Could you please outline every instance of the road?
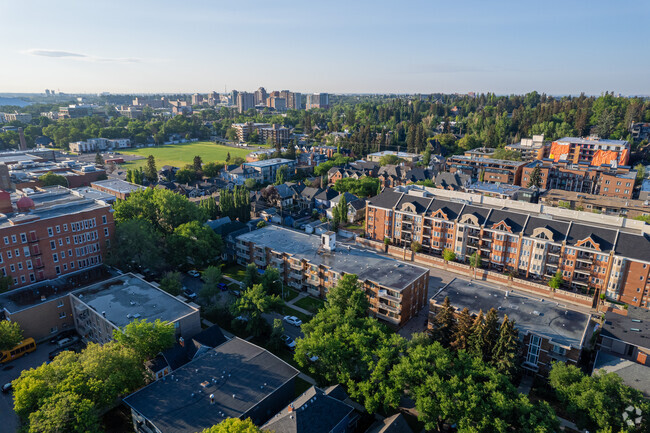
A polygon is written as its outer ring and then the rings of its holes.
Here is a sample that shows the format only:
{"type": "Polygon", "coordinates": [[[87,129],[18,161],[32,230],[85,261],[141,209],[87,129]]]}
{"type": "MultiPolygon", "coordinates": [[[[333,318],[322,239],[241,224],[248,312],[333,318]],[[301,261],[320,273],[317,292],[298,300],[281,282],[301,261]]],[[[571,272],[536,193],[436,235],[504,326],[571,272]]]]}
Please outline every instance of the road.
{"type": "MultiPolygon", "coordinates": [[[[49,352],[55,350],[56,346],[48,342],[38,345],[36,350],[14,361],[4,364],[0,364],[0,386],[12,381],[20,376],[21,372],[24,370],[40,366],[47,361],[49,352]]],[[[13,393],[0,393],[0,421],[1,419],[0,431],[8,433],[16,432],[18,430],[19,420],[13,409],[13,393]]]]}
{"type": "MultiPolygon", "coordinates": [[[[285,330],[285,333],[293,339],[300,338],[304,337],[304,335],[299,327],[289,324],[283,321],[283,325],[285,330]]],[[[282,320],[284,316],[278,313],[272,312],[274,313],[263,314],[263,316],[267,321],[268,323],[272,325],[275,318],[282,320]]]]}

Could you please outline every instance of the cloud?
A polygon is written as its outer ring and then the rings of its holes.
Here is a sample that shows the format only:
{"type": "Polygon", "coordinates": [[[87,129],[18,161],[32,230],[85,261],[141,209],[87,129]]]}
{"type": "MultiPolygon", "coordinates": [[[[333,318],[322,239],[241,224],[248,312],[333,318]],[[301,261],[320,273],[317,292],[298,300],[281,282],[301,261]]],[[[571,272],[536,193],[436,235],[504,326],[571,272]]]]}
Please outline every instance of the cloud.
{"type": "Polygon", "coordinates": [[[32,49],[25,51],[26,54],[36,56],[59,58],[69,58],[95,62],[124,63],[139,63],[141,59],[135,58],[110,58],[90,56],[85,54],[65,51],[44,49],[32,49]]]}

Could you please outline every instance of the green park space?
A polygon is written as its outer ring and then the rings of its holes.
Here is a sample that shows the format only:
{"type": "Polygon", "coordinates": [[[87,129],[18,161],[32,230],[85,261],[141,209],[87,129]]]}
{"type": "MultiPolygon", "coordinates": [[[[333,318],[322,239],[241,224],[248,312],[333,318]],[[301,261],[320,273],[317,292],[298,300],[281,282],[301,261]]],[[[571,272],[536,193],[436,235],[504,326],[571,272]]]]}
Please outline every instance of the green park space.
{"type": "Polygon", "coordinates": [[[165,165],[169,165],[178,167],[182,167],[188,164],[192,164],[195,156],[201,156],[203,163],[218,161],[225,162],[229,152],[231,158],[240,157],[245,158],[247,154],[253,151],[253,149],[231,147],[214,143],[209,141],[197,141],[197,142],[178,144],[171,144],[154,147],[147,147],[121,150],[120,153],[134,155],[141,155],[144,159],[125,162],[125,165],[131,168],[145,167],[146,159],[149,155],[153,155],[158,169],[165,165]]]}
{"type": "Polygon", "coordinates": [[[294,305],[304,309],[311,312],[311,313],[316,314],[319,309],[323,308],[325,304],[323,300],[312,297],[309,296],[301,299],[295,302],[294,305]]]}

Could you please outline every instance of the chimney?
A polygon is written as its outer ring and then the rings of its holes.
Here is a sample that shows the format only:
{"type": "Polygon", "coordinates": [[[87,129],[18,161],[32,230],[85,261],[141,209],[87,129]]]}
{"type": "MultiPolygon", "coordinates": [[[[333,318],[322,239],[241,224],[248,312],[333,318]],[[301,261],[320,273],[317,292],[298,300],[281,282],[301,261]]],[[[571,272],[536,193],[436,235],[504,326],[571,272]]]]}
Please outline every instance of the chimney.
{"type": "Polygon", "coordinates": [[[26,140],[25,139],[23,131],[23,128],[19,127],[18,130],[19,138],[20,142],[19,146],[19,150],[27,150],[26,140]]]}
{"type": "Polygon", "coordinates": [[[294,411],[293,403],[291,403],[288,407],[288,413],[290,413],[294,411]]]}
{"type": "Polygon", "coordinates": [[[214,394],[210,394],[210,404],[214,404],[215,403],[215,399],[214,394]]]}
{"type": "Polygon", "coordinates": [[[181,347],[184,347],[184,341],[183,337],[180,337],[179,339],[179,343],[181,347]]]}

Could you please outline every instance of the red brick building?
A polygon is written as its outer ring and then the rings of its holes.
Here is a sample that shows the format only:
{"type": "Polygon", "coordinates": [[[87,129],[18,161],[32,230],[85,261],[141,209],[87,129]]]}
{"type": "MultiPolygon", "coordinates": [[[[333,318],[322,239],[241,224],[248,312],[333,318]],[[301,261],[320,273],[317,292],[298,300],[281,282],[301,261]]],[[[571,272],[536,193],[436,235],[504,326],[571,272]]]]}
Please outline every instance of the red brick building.
{"type": "Polygon", "coordinates": [[[6,211],[0,215],[0,275],[12,277],[12,288],[22,287],[40,281],[50,279],[96,266],[101,264],[115,227],[110,205],[102,201],[86,198],[62,187],[45,188],[28,196],[11,196],[7,193],[0,194],[0,208],[6,211]]]}

